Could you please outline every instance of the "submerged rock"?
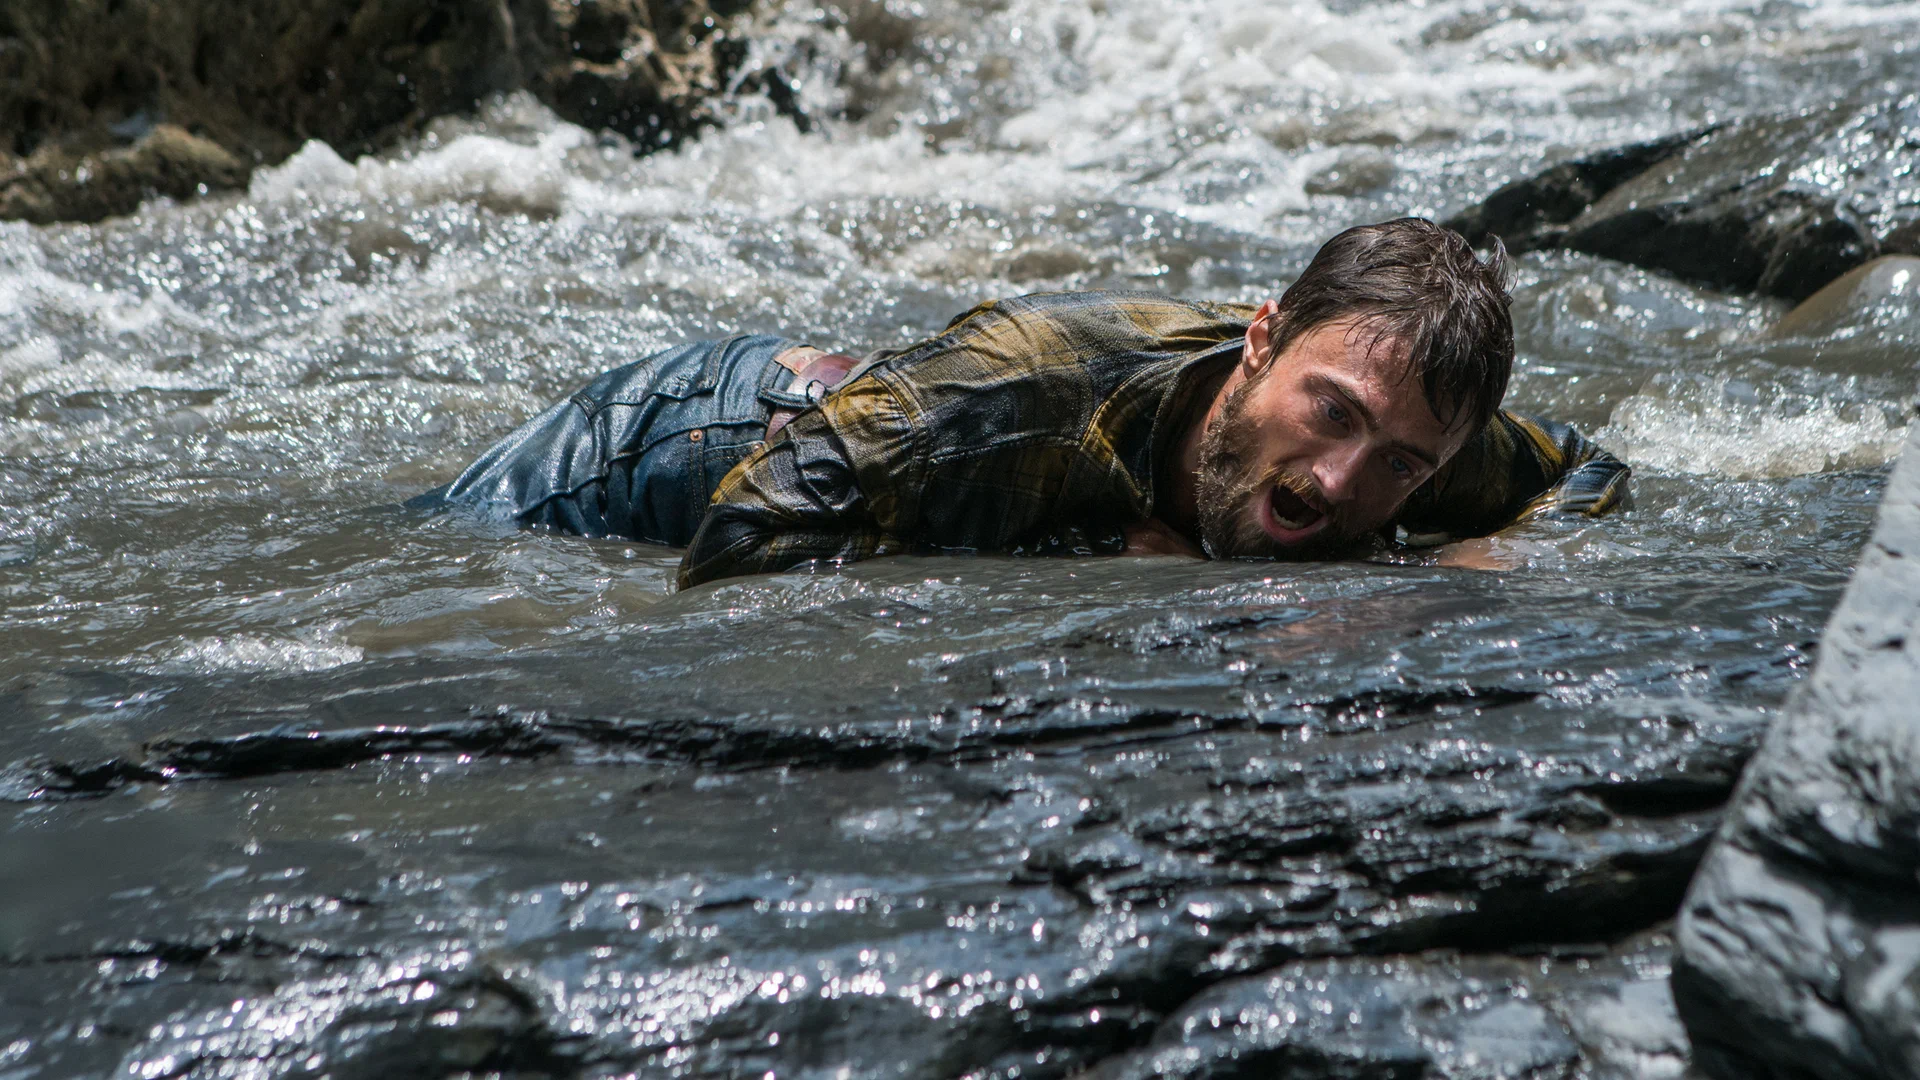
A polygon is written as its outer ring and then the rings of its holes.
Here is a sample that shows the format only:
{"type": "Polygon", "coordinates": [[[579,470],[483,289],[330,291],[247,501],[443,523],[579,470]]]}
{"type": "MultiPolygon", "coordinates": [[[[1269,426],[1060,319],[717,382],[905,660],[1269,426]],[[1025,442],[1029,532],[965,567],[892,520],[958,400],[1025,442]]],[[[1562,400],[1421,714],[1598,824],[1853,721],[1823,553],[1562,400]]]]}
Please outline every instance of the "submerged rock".
{"type": "Polygon", "coordinates": [[[1876,531],[1823,641],[1820,665],[1772,730],[1741,784],[1728,819],[1691,888],[1680,920],[1674,992],[1703,1068],[1721,1078],[1854,1080],[1920,1078],[1920,725],[1914,721],[1920,683],[1920,435],[1914,436],[1889,484],[1876,531]]]}
{"type": "MultiPolygon", "coordinates": [[[[746,53],[738,30],[750,0],[319,0],[295,5],[260,4],[242,0],[188,0],[131,4],[95,0],[72,0],[58,4],[16,5],[0,18],[0,133],[0,219],[91,221],[130,211],[153,194],[180,197],[243,186],[254,167],[283,160],[311,138],[323,140],[348,157],[380,149],[432,117],[467,110],[488,94],[528,89],[567,120],[621,132],[647,147],[666,144],[710,120],[708,101],[723,89],[746,53]]],[[[786,87],[780,80],[746,80],[746,86],[786,87]]]]}
{"type": "Polygon", "coordinates": [[[1920,96],[1841,105],[1796,115],[1754,117],[1568,162],[1507,186],[1447,222],[1477,243],[1496,235],[1514,252],[1560,247],[1607,257],[1720,287],[1801,300],[1856,266],[1883,254],[1920,253],[1920,210],[1908,172],[1920,144],[1920,96]]]}
{"type": "Polygon", "coordinates": [[[1378,148],[1364,145],[1343,148],[1332,161],[1315,171],[1304,181],[1303,188],[1309,194],[1356,195],[1382,188],[1392,181],[1396,170],[1392,159],[1378,148]]]}
{"type": "Polygon", "coordinates": [[[1379,1077],[1479,1078],[1583,1076],[1643,1080],[1680,1077],[1686,1066],[1687,1046],[1663,978],[1667,942],[1654,934],[1619,951],[1624,956],[1517,958],[1423,954],[1380,959],[1295,962],[1256,977],[1223,982],[1198,995],[1160,1025],[1146,1047],[1106,1060],[1089,1073],[1089,1080],[1144,1080],[1149,1077],[1379,1077]]]}
{"type": "Polygon", "coordinates": [[[1849,327],[1858,327],[1880,315],[1897,313],[1887,309],[1904,309],[1902,315],[1920,307],[1920,256],[1892,255],[1881,257],[1838,278],[1795,307],[1771,329],[1769,336],[1775,339],[1824,336],[1849,327]]]}

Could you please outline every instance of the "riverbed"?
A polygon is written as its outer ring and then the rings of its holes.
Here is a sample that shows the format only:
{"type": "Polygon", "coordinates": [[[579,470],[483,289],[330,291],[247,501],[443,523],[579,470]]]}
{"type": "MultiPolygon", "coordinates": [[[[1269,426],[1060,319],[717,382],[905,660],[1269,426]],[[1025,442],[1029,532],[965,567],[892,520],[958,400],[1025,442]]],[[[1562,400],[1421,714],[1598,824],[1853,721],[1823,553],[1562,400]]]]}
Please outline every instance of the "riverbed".
{"type": "Polygon", "coordinates": [[[1635,466],[1634,507],[1607,520],[1540,520],[1460,551],[1311,566],[1148,559],[898,558],[671,590],[676,551],[506,530],[398,506],[600,370],[688,339],[762,330],[849,352],[910,343],[984,298],[1050,289],[1133,288],[1244,302],[1274,294],[1334,230],[1405,213],[1442,217],[1545,163],[1740,116],[1909,90],[1920,72],[1912,7],[1841,0],[1536,6],[1453,0],[926,2],[845,8],[796,2],[764,20],[754,41],[795,73],[803,120],[754,95],[731,101],[726,123],[667,153],[568,125],[521,95],[441,121],[390,155],[348,163],[321,143],[255,175],[251,188],[92,225],[0,225],[0,723],[7,838],[0,848],[0,1076],[582,1075],[1232,1075],[1232,1062],[1365,1063],[1451,1075],[1678,1075],[1687,1051],[1664,991],[1667,921],[1745,757],[1806,668],[1866,533],[1913,394],[1912,313],[1871,313],[1816,338],[1769,338],[1784,302],[1712,291],[1585,255],[1538,252],[1516,263],[1513,408],[1575,423],[1635,466]]]}

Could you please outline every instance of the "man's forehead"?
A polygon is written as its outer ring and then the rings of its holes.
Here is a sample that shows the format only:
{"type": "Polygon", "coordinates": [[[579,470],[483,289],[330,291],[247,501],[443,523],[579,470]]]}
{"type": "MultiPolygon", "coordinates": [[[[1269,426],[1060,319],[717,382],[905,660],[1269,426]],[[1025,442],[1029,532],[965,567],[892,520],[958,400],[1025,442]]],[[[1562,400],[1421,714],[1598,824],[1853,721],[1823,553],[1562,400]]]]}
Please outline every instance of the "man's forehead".
{"type": "Polygon", "coordinates": [[[1410,342],[1355,320],[1323,324],[1304,333],[1290,350],[1308,364],[1346,382],[1365,387],[1370,393],[1397,399],[1409,390],[1424,402],[1423,389],[1413,370],[1410,342]]]}
{"type": "Polygon", "coordinates": [[[1329,325],[1328,328],[1340,334],[1348,356],[1361,365],[1398,381],[1411,375],[1413,344],[1407,337],[1377,323],[1360,320],[1350,320],[1329,325]]]}

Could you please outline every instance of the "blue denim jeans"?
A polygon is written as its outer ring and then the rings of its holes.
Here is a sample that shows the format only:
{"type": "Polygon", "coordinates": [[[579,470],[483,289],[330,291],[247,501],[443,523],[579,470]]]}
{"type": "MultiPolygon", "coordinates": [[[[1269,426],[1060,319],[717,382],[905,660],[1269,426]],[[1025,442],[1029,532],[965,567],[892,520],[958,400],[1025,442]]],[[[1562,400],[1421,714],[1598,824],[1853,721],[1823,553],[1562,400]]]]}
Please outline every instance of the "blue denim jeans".
{"type": "Polygon", "coordinates": [[[768,335],[745,335],[673,347],[603,374],[563,401],[535,416],[486,451],[452,483],[408,501],[415,508],[451,507],[588,537],[620,537],[675,547],[689,544],[722,477],[763,441],[771,409],[805,407],[808,399],[778,389],[793,376],[773,359],[798,343],[768,335]]]}

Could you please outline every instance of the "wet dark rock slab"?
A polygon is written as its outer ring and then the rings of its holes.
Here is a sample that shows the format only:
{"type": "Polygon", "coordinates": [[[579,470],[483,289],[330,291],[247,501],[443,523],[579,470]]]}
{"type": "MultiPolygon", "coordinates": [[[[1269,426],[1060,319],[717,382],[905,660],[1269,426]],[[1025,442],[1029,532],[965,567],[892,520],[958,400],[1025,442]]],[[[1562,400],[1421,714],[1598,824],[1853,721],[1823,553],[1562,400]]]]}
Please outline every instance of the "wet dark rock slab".
{"type": "Polygon", "coordinates": [[[1920,453],[1911,437],[1882,502],[1878,526],[1825,637],[1820,664],[1767,738],[1689,895],[1681,919],[1675,993],[1704,1069],[1722,1078],[1920,1078],[1920,721],[1920,453]]]}
{"type": "MultiPolygon", "coordinates": [[[[301,1075],[315,1055],[340,1070],[522,1069],[555,1076],[680,1069],[683,1075],[830,1074],[844,1064],[856,1075],[1063,1075],[1168,1035],[1208,986],[1297,957],[1398,953],[1455,941],[1499,949],[1542,936],[1561,940],[1476,981],[1454,977],[1455,955],[1394,961],[1417,985],[1401,1005],[1427,1016],[1443,998],[1478,1016],[1481,996],[1516,997],[1531,966],[1659,965],[1658,948],[1618,934],[1666,918],[1672,903],[1599,913],[1570,900],[1551,927],[1470,895],[1475,883],[1513,888],[1548,906],[1570,877],[1613,876],[1619,897],[1650,885],[1620,851],[1671,863],[1652,891],[1676,893],[1711,811],[1603,826],[1598,802],[1570,835],[1498,815],[1413,837],[1405,803],[1424,792],[1446,800],[1414,763],[1470,786],[1452,754],[1422,745],[1397,755],[1402,792],[1384,793],[1377,740],[1325,749],[1306,769],[1323,800],[1343,805],[1347,842],[1275,845],[1290,853],[1213,865],[1169,824],[1243,801],[1221,783],[1220,759],[1250,761],[1275,750],[1273,735],[1245,732],[1040,758],[1020,755],[987,768],[952,765],[717,773],[634,764],[553,771],[525,763],[398,760],[317,775],[272,793],[210,781],[121,790],[122,816],[98,814],[94,799],[41,805],[46,851],[14,842],[10,872],[59,883],[61,894],[9,904],[10,974],[65,995],[17,1013],[127,1018],[82,1037],[34,1028],[34,1061],[72,1076],[172,1063],[181,1075],[301,1075]],[[1049,848],[1074,850],[1079,879],[1052,880],[1049,848]],[[1456,883],[1405,875],[1409,860],[1427,870],[1467,861],[1456,883]],[[137,804],[156,798],[166,813],[138,816],[137,804]]],[[[1519,1060],[1564,1067],[1580,1056],[1567,1019],[1519,1004],[1484,1021],[1514,1032],[1502,1069],[1519,1060]]],[[[1401,992],[1358,969],[1331,992],[1341,1009],[1373,1013],[1401,992]]],[[[1237,1075],[1215,1054],[1187,1075],[1237,1075]]]]}
{"type": "Polygon", "coordinates": [[[384,148],[433,117],[470,110],[486,95],[527,89],[569,121],[620,132],[646,149],[668,144],[712,119],[711,102],[724,88],[788,90],[786,80],[738,70],[745,55],[745,0],[312,0],[297,4],[262,4],[246,0],[166,0],[156,3],[69,0],[60,3],[7,5],[0,17],[0,219],[93,221],[130,211],[155,194],[181,198],[244,186],[254,167],[280,162],[311,138],[325,141],[348,158],[384,148]]]}
{"type": "MultiPolygon", "coordinates": [[[[633,638],[601,647],[493,659],[386,661],[303,675],[52,674],[6,688],[5,707],[26,718],[9,758],[0,880],[35,884],[0,895],[0,1042],[43,1075],[1066,1076],[1095,1068],[1126,1077],[1166,1065],[1182,1076],[1248,1076],[1249,1062],[1293,1062],[1296,1076],[1673,1076],[1685,1053],[1663,994],[1664,928],[1798,652],[1703,660],[1699,630],[1661,608],[1605,637],[1579,632],[1593,601],[1551,581],[1386,566],[1297,570],[1283,582],[1196,570],[1169,610],[1029,563],[1037,585],[1000,587],[993,604],[1024,642],[980,646],[930,627],[901,664],[870,642],[874,626],[898,649],[973,563],[899,560],[854,575],[728,587],[680,595],[633,638]],[[819,594],[792,616],[727,623],[728,588],[819,594]],[[869,641],[861,662],[832,665],[850,641],[869,641]]],[[[1729,562],[1710,605],[1729,618],[1789,619],[1776,582],[1729,562]]]]}
{"type": "Polygon", "coordinates": [[[1496,235],[1513,251],[1561,248],[1604,256],[1723,288],[1801,300],[1852,268],[1884,254],[1920,254],[1920,187],[1910,165],[1920,150],[1920,97],[1845,103],[1796,115],[1746,117],[1710,128],[1567,162],[1504,187],[1447,222],[1477,243],[1496,235]]]}
{"type": "Polygon", "coordinates": [[[1654,933],[1601,957],[1551,956],[1516,958],[1429,953],[1374,959],[1317,960],[1288,963],[1261,975],[1225,981],[1197,995],[1161,1024],[1145,1047],[1102,1061],[1089,1080],[1128,1080],[1147,1077],[1436,1078],[1554,1077],[1635,1078],[1680,1077],[1689,1049],[1666,986],[1668,941],[1654,933]]]}

